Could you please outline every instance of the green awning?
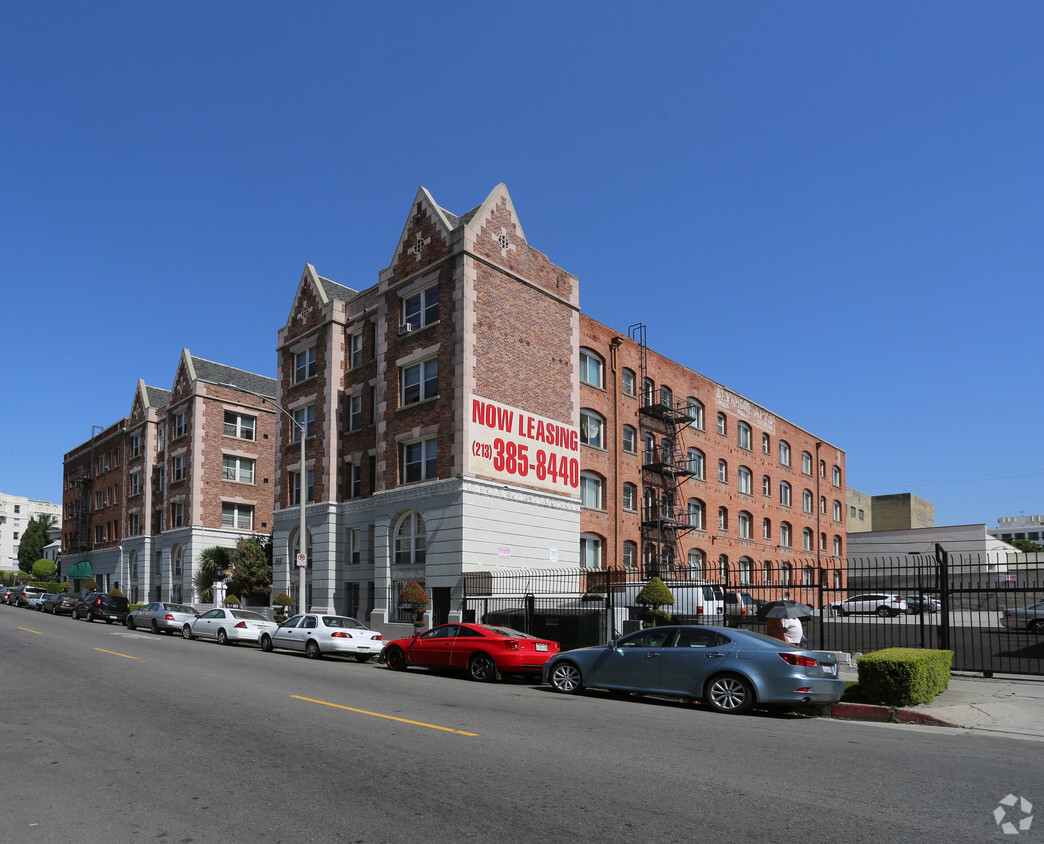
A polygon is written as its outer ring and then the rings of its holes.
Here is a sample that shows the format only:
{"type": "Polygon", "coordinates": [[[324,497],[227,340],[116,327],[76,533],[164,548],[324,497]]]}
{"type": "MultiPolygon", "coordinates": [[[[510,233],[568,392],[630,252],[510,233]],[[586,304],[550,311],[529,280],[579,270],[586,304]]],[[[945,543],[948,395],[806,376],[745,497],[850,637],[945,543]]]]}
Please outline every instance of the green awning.
{"type": "Polygon", "coordinates": [[[93,577],[93,570],[89,560],[84,560],[73,565],[66,574],[66,579],[88,579],[93,577]]]}

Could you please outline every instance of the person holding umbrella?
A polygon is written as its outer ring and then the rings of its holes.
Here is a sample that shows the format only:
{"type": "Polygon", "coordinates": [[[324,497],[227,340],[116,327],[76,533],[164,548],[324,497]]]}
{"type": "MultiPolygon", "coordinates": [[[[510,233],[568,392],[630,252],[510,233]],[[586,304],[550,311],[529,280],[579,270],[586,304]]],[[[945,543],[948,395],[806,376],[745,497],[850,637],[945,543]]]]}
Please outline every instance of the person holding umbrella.
{"type": "Polygon", "coordinates": [[[801,618],[812,616],[813,612],[812,608],[805,604],[791,600],[787,597],[782,600],[766,603],[758,610],[758,617],[767,621],[766,630],[767,635],[795,645],[800,645],[804,640],[801,618]]]}

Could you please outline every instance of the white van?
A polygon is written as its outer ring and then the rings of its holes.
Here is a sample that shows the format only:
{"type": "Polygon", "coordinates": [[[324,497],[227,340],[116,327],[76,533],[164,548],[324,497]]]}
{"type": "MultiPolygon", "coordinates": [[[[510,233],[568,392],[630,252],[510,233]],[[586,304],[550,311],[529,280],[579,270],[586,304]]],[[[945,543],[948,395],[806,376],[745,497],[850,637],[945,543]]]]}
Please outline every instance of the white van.
{"type": "MultiPolygon", "coordinates": [[[[680,624],[695,624],[720,625],[724,623],[724,593],[720,585],[703,581],[663,579],[664,583],[674,596],[674,605],[661,607],[672,614],[680,624]]],[[[642,582],[638,583],[612,584],[614,606],[618,608],[628,608],[631,619],[638,619],[649,607],[638,604],[635,600],[646,584],[642,582]]]]}

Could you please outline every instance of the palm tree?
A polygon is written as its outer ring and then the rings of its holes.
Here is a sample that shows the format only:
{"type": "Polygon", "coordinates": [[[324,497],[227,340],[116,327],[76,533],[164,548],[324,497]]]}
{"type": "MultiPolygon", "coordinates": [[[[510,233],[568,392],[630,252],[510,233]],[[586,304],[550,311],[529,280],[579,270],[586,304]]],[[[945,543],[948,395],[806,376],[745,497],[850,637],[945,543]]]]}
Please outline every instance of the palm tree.
{"type": "Polygon", "coordinates": [[[230,552],[228,548],[213,546],[205,549],[201,552],[198,565],[193,578],[193,584],[202,603],[213,603],[214,599],[213,583],[223,578],[225,571],[231,566],[230,552]]]}

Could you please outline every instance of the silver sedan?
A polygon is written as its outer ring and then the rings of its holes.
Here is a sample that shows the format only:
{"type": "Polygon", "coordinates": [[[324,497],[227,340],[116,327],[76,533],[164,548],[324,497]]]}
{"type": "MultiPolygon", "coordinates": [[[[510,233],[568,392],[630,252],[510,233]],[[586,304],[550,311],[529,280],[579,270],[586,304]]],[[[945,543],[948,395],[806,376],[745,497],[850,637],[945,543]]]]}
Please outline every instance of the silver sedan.
{"type": "Polygon", "coordinates": [[[806,650],[761,634],[733,629],[692,626],[662,626],[639,631],[605,645],[565,651],[551,658],[543,668],[543,681],[562,693],[575,693],[585,688],[601,688],[617,693],[645,693],[699,700],[718,712],[744,713],[756,705],[823,705],[837,703],[845,688],[844,681],[838,678],[838,654],[834,652],[806,650]]]}
{"type": "Polygon", "coordinates": [[[259,640],[262,650],[269,652],[277,648],[299,651],[314,659],[328,654],[353,656],[358,662],[365,662],[380,652],[383,644],[381,633],[371,630],[356,619],[349,617],[308,613],[294,616],[279,625],[275,630],[261,632],[259,640]]]}
{"type": "Polygon", "coordinates": [[[243,642],[256,644],[261,633],[274,630],[279,626],[255,611],[219,608],[210,610],[182,626],[182,635],[184,639],[203,638],[214,638],[222,645],[243,642]]]}
{"type": "Polygon", "coordinates": [[[1002,612],[1000,620],[1002,625],[1009,630],[1026,630],[1036,633],[1044,633],[1044,600],[1035,604],[1027,606],[1007,609],[1002,612]]]}
{"type": "Polygon", "coordinates": [[[128,614],[125,624],[131,630],[139,628],[148,628],[153,633],[176,633],[181,632],[185,624],[190,622],[199,616],[199,612],[192,606],[174,603],[152,602],[143,607],[128,614]]]}

